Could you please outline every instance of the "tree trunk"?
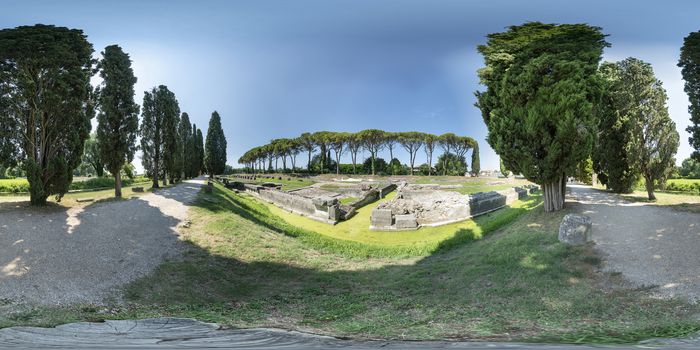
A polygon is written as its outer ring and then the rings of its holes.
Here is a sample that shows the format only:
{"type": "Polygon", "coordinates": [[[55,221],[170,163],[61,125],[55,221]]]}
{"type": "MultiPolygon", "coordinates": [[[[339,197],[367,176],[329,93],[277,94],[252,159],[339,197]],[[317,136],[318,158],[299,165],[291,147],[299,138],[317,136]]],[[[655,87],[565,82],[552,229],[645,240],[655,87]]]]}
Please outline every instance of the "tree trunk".
{"type": "Polygon", "coordinates": [[[375,157],[373,153],[371,155],[372,160],[371,158],[371,166],[372,174],[374,177],[375,173],[375,157]]]}
{"type": "Polygon", "coordinates": [[[336,152],[336,174],[339,175],[339,171],[340,157],[340,153],[336,152]]]}
{"type": "Polygon", "coordinates": [[[122,185],[121,178],[121,171],[116,171],[115,173],[114,171],[115,181],[115,197],[120,198],[122,197],[122,193],[121,189],[122,185]]]}
{"type": "Polygon", "coordinates": [[[356,174],[356,167],[357,151],[353,152],[351,150],[351,155],[353,166],[353,174],[356,174]]]}
{"type": "Polygon", "coordinates": [[[430,156],[429,155],[428,165],[429,169],[429,173],[428,176],[431,176],[432,172],[432,152],[430,156]]]}
{"type": "Polygon", "coordinates": [[[654,192],[654,180],[648,177],[645,177],[645,185],[647,192],[649,201],[650,200],[656,200],[656,198],[654,192]]]}
{"type": "Polygon", "coordinates": [[[310,173],[310,169],[311,155],[311,150],[310,152],[309,150],[308,155],[307,172],[310,173]]]}
{"type": "Polygon", "coordinates": [[[545,212],[550,212],[557,211],[563,209],[564,205],[565,195],[565,186],[566,184],[561,176],[558,181],[543,184],[542,186],[544,194],[544,202],[545,212]]]}
{"type": "Polygon", "coordinates": [[[104,174],[104,169],[101,165],[93,164],[93,167],[95,171],[97,177],[102,177],[104,174]]]}

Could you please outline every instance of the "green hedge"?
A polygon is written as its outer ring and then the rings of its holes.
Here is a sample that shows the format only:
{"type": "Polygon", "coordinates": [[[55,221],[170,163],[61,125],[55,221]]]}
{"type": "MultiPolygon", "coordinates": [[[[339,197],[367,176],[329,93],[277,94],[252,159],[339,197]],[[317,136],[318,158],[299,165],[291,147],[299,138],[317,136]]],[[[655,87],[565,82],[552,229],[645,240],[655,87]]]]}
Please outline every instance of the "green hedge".
{"type": "Polygon", "coordinates": [[[0,193],[21,193],[29,191],[29,185],[26,179],[2,179],[0,182],[0,193]]]}
{"type": "Polygon", "coordinates": [[[681,192],[696,193],[700,193],[700,182],[673,182],[669,181],[666,186],[665,191],[681,192]]]}
{"type": "MultiPolygon", "coordinates": [[[[105,188],[113,188],[115,180],[111,177],[99,177],[95,178],[91,178],[87,180],[78,182],[73,182],[70,186],[70,190],[87,190],[105,188]]],[[[122,179],[122,186],[129,186],[135,183],[142,183],[147,182],[150,180],[143,176],[139,176],[132,179],[122,179]]]]}

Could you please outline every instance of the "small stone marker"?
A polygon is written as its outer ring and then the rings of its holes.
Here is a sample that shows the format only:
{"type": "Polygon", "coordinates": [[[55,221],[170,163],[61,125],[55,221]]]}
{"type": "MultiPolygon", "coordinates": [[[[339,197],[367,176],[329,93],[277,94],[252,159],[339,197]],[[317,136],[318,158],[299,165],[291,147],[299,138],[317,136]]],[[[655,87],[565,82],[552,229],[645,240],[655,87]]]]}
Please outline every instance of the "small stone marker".
{"type": "Polygon", "coordinates": [[[209,183],[205,186],[204,187],[205,193],[212,193],[213,188],[213,184],[211,183],[209,183]]]}
{"type": "Polygon", "coordinates": [[[142,187],[133,187],[132,190],[134,192],[144,192],[144,188],[142,187]]]}
{"type": "Polygon", "coordinates": [[[94,198],[79,198],[75,200],[78,202],[90,202],[94,201],[94,198]]]}
{"type": "Polygon", "coordinates": [[[581,245],[591,240],[592,222],[591,218],[587,216],[576,214],[567,214],[560,225],[558,237],[559,241],[569,245],[581,245]]]}

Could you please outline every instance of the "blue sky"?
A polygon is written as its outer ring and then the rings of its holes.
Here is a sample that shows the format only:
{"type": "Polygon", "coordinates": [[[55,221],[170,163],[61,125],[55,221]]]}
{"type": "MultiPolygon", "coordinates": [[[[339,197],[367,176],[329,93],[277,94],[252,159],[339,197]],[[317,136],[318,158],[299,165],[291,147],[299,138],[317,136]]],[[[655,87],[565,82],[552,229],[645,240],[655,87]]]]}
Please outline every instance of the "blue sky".
{"type": "MultiPolygon", "coordinates": [[[[370,128],[398,131],[451,132],[476,138],[481,146],[482,169],[495,169],[499,159],[485,142],[486,128],[474,103],[473,92],[479,88],[476,71],[483,63],[475,48],[485,41],[485,34],[501,31],[507,26],[530,21],[561,23],[586,23],[602,27],[613,46],[605,51],[604,59],[613,61],[633,56],[651,63],[669,94],[669,110],[681,136],[681,145],[677,157],[679,161],[691,154],[685,129],[689,122],[686,97],[680,72],[676,65],[682,40],[689,32],[700,30],[700,2],[686,1],[412,1],[352,0],[286,1],[258,0],[250,1],[4,1],[1,6],[0,23],[3,28],[42,23],[83,29],[98,53],[109,44],[119,44],[131,55],[138,80],[136,101],[140,103],[145,90],[160,84],[166,84],[177,96],[182,110],[204,131],[212,111],[219,111],[228,141],[228,163],[233,165],[244,151],[278,137],[294,137],[305,131],[355,131],[370,128]]],[[[404,151],[398,157],[407,161],[404,151]]],[[[424,162],[422,152],[417,161],[424,162]]]]}

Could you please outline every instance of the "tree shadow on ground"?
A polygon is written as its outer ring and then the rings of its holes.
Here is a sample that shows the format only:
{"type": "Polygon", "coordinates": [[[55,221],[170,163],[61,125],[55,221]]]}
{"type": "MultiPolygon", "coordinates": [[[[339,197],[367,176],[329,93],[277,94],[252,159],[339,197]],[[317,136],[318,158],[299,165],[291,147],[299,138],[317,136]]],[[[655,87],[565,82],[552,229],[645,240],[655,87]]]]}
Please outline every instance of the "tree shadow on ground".
{"type": "MultiPolygon", "coordinates": [[[[377,337],[482,337],[486,334],[498,338],[532,334],[543,331],[559,331],[573,327],[599,327],[602,322],[625,322],[633,319],[664,324],[680,316],[653,305],[639,309],[640,294],[628,291],[605,294],[597,290],[591,275],[597,261],[586,248],[570,248],[558,243],[555,233],[558,225],[539,208],[532,211],[528,221],[506,229],[495,239],[484,239],[465,244],[448,244],[449,248],[418,259],[384,259],[378,264],[367,258],[367,263],[325,252],[315,251],[294,240],[276,238],[274,234],[285,231],[258,216],[260,209],[235,196],[222,197],[216,188],[213,195],[203,195],[196,205],[213,212],[228,212],[244,220],[225,224],[220,237],[209,248],[194,243],[186,261],[169,262],[163,265],[150,277],[136,281],[127,288],[127,300],[156,309],[160,313],[194,316],[203,320],[240,325],[271,326],[377,337]],[[248,231],[249,227],[261,226],[275,233],[255,232],[249,236],[240,236],[231,231],[248,231]],[[287,264],[284,253],[297,258],[287,264]],[[221,250],[221,245],[230,245],[232,250],[221,250]]],[[[459,235],[471,237],[469,232],[458,232],[459,235]]]]}
{"type": "Polygon", "coordinates": [[[689,297],[694,299],[700,297],[700,278],[695,267],[700,266],[700,256],[694,253],[700,249],[700,224],[697,214],[675,210],[671,206],[650,204],[627,200],[626,198],[607,191],[572,185],[572,193],[575,201],[569,204],[571,209],[591,217],[593,222],[592,234],[598,250],[606,260],[606,271],[620,272],[635,286],[650,287],[650,291],[664,297],[674,296],[689,297]]]}
{"type": "MultiPolygon", "coordinates": [[[[185,246],[179,239],[176,228],[181,219],[153,204],[153,197],[136,197],[127,200],[94,202],[84,207],[66,208],[55,203],[43,208],[30,207],[19,204],[10,210],[4,210],[0,215],[0,298],[25,301],[42,304],[70,303],[77,302],[98,303],[112,296],[113,289],[149,273],[165,260],[178,257],[185,246]]],[[[195,184],[184,184],[158,192],[164,199],[182,203],[192,202],[200,188],[195,184]]]]}

